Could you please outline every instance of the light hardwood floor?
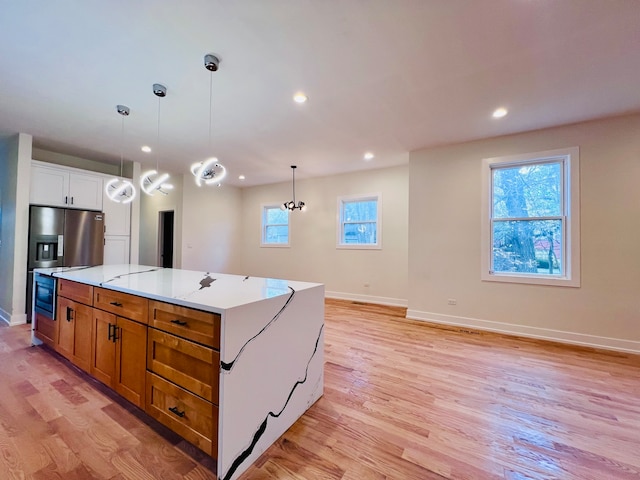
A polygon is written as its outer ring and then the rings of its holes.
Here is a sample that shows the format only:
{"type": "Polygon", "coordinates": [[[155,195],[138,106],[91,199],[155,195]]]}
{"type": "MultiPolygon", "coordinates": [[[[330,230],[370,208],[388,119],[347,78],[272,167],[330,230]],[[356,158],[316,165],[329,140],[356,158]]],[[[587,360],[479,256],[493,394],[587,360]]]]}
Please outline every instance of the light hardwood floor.
{"type": "MultiPolygon", "coordinates": [[[[442,328],[402,318],[402,310],[329,300],[326,307],[324,396],[242,476],[242,480],[309,479],[375,480],[380,479],[498,479],[502,480],[547,479],[591,480],[640,479],[640,356],[576,347],[486,333],[442,328]]],[[[113,401],[114,397],[51,353],[30,345],[27,326],[0,329],[0,479],[214,479],[212,462],[183,441],[145,419],[136,409],[113,401]]]]}

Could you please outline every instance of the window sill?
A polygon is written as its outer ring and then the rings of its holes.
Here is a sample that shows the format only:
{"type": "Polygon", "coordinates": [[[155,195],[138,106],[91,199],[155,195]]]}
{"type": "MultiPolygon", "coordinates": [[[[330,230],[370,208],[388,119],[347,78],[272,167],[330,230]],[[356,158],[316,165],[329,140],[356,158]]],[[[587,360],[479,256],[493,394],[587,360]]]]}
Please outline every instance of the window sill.
{"type": "Polygon", "coordinates": [[[345,249],[366,250],[381,250],[382,246],[379,244],[337,244],[335,249],[345,249]]]}
{"type": "Polygon", "coordinates": [[[488,273],[483,273],[481,280],[486,281],[508,283],[514,283],[534,285],[556,286],[569,287],[580,287],[580,278],[556,277],[557,278],[535,275],[524,275],[501,273],[502,274],[488,273]]]}
{"type": "Polygon", "coordinates": [[[262,248],[290,248],[290,244],[288,243],[286,244],[282,243],[278,244],[274,243],[270,244],[261,243],[260,246],[262,248]]]}

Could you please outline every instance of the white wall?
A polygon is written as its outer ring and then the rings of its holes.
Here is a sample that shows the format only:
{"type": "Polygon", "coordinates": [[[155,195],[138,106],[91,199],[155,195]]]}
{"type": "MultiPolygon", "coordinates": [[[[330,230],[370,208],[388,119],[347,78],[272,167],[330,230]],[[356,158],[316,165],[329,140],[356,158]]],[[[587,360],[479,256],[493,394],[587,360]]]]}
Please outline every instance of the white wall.
{"type": "Polygon", "coordinates": [[[640,187],[640,114],[412,152],[410,156],[409,271],[409,317],[473,326],[531,336],[544,337],[640,352],[640,187]],[[481,162],[483,158],[542,151],[574,146],[580,148],[582,281],[580,288],[539,286],[480,281],[480,238],[481,162]],[[457,300],[456,307],[446,304],[449,297],[457,300]]]}
{"type": "MultiPolygon", "coordinates": [[[[158,230],[160,211],[174,211],[174,268],[182,268],[181,260],[182,238],[182,222],[183,216],[182,209],[183,203],[182,194],[183,175],[172,174],[169,182],[175,187],[166,195],[156,192],[150,196],[139,190],[139,226],[139,259],[137,263],[143,265],[158,266],[158,256],[159,234],[158,230]]],[[[143,172],[149,169],[142,166],[143,172]]],[[[134,178],[138,177],[134,173],[134,178]]]]}
{"type": "Polygon", "coordinates": [[[305,212],[295,211],[290,214],[290,248],[261,247],[261,217],[263,204],[280,204],[292,198],[292,187],[290,182],[243,189],[241,218],[243,222],[241,248],[243,272],[253,276],[263,276],[324,283],[328,296],[399,305],[406,305],[407,293],[407,254],[408,166],[388,168],[313,179],[296,180],[296,199],[304,201],[308,208],[305,212]],[[336,248],[337,212],[337,199],[341,195],[382,193],[382,250],[348,250],[336,248]]]}
{"type": "Polygon", "coordinates": [[[28,231],[28,205],[32,136],[22,133],[0,140],[0,191],[2,206],[2,224],[0,228],[0,318],[10,324],[21,324],[26,322],[25,308],[26,304],[27,241],[28,231]]]}
{"type": "Polygon", "coordinates": [[[240,260],[242,253],[240,248],[241,240],[241,217],[242,193],[240,189],[226,185],[219,187],[215,186],[197,187],[191,175],[185,175],[184,182],[184,195],[182,261],[183,268],[191,270],[208,271],[222,273],[243,274],[242,265],[240,260]]]}

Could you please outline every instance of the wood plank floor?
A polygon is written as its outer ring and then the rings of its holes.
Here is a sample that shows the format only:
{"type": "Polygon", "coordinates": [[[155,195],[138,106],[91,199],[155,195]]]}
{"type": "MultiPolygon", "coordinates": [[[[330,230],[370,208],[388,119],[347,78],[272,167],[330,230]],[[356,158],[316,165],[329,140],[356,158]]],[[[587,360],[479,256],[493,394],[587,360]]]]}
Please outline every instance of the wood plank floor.
{"type": "MultiPolygon", "coordinates": [[[[575,347],[485,333],[446,329],[404,319],[400,310],[328,300],[326,312],[325,347],[325,395],[242,476],[241,480],[304,479],[376,480],[381,479],[499,479],[503,480],[548,479],[591,480],[640,479],[640,356],[575,347]]],[[[215,479],[215,466],[192,446],[145,418],[62,360],[43,349],[30,346],[28,326],[0,328],[0,479],[215,479]]]]}

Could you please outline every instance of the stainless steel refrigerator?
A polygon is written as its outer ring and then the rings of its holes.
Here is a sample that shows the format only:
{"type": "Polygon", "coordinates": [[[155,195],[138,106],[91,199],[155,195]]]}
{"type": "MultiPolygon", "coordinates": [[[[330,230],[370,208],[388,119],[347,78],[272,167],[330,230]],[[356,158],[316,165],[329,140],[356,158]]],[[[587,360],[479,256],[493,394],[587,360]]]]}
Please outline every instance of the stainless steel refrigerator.
{"type": "Polygon", "coordinates": [[[93,266],[103,264],[104,242],[104,216],[103,212],[36,206],[30,206],[27,277],[27,319],[31,322],[33,272],[33,268],[45,268],[69,266],[93,266]]]}

